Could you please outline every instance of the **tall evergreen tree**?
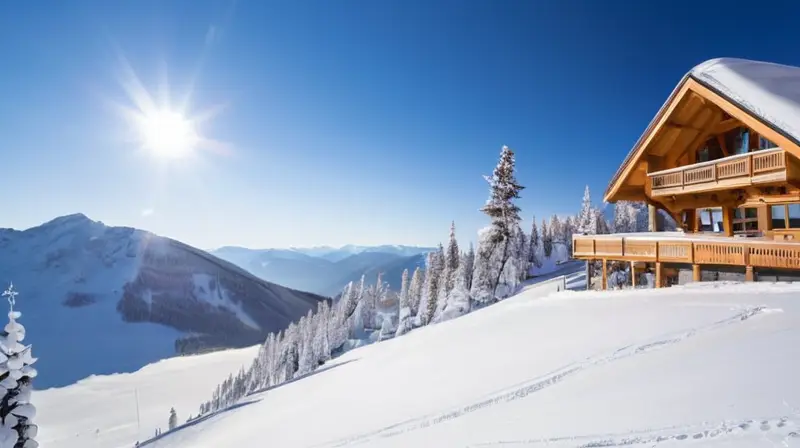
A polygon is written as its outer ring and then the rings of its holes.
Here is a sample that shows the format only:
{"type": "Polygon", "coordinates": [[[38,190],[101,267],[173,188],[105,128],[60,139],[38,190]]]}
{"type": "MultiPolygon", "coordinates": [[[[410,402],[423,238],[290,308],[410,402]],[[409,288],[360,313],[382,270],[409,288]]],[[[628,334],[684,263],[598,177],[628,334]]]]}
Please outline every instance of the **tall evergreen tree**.
{"type": "Polygon", "coordinates": [[[532,223],[531,232],[529,240],[529,244],[528,257],[530,265],[537,267],[542,267],[542,262],[540,254],[541,243],[541,239],[535,216],[532,219],[532,223]]]}
{"type": "Polygon", "coordinates": [[[419,266],[415,268],[409,287],[408,299],[411,315],[416,316],[418,312],[423,293],[424,283],[425,285],[424,276],[424,271],[419,266]]]}
{"type": "Polygon", "coordinates": [[[8,300],[10,307],[8,315],[9,321],[0,337],[0,372],[5,372],[0,375],[0,393],[2,393],[0,403],[0,448],[35,448],[39,446],[35,439],[39,429],[33,422],[36,412],[35,406],[31,403],[32,379],[37,375],[37,371],[31,365],[37,361],[31,354],[31,345],[25,346],[19,343],[24,340],[26,334],[24,326],[15,321],[21,317],[21,313],[14,310],[17,294],[12,283],[2,295],[8,300]]]}
{"type": "Polygon", "coordinates": [[[552,231],[550,227],[544,219],[542,222],[542,244],[544,257],[549,258],[551,257],[552,253],[553,242],[552,231]]]}
{"type": "Polygon", "coordinates": [[[492,251],[499,250],[499,255],[496,259],[497,266],[492,266],[494,274],[490,284],[492,294],[496,293],[500,278],[510,255],[511,236],[517,229],[521,220],[519,215],[520,209],[513,201],[520,198],[519,192],[525,188],[519,184],[515,177],[515,157],[513,151],[508,146],[503,146],[498,164],[494,170],[492,176],[484,176],[490,186],[490,198],[481,210],[491,218],[491,229],[487,240],[493,247],[492,251]]]}
{"type": "Polygon", "coordinates": [[[413,316],[410,303],[409,282],[409,274],[408,269],[405,269],[402,275],[401,286],[401,291],[398,298],[398,324],[396,334],[397,337],[411,330],[413,326],[412,321],[413,316]]]}
{"type": "Polygon", "coordinates": [[[572,257],[572,244],[574,229],[574,221],[572,216],[568,216],[565,221],[563,228],[564,235],[566,247],[567,249],[567,253],[570,258],[572,257]]]}
{"type": "Polygon", "coordinates": [[[168,422],[168,426],[169,430],[173,430],[177,425],[177,415],[175,410],[174,407],[170,409],[170,413],[168,422]]]}
{"type": "Polygon", "coordinates": [[[425,307],[420,307],[420,325],[426,325],[431,323],[436,311],[438,303],[440,283],[444,269],[444,251],[443,246],[439,244],[438,250],[430,254],[429,265],[426,271],[425,298],[425,307]]]}
{"type": "Polygon", "coordinates": [[[597,227],[596,218],[596,214],[593,209],[591,201],[589,186],[586,185],[580,212],[578,218],[577,227],[576,231],[580,234],[585,235],[592,235],[596,234],[597,227]]]}
{"type": "Polygon", "coordinates": [[[456,271],[458,268],[460,260],[460,252],[455,233],[455,225],[453,221],[451,224],[448,247],[445,253],[445,269],[444,273],[445,277],[445,294],[448,294],[454,288],[456,271]]]}
{"type": "Polygon", "coordinates": [[[475,251],[472,243],[470,243],[469,249],[466,255],[462,261],[464,265],[465,286],[467,291],[471,291],[474,270],[475,258],[475,251]]]}

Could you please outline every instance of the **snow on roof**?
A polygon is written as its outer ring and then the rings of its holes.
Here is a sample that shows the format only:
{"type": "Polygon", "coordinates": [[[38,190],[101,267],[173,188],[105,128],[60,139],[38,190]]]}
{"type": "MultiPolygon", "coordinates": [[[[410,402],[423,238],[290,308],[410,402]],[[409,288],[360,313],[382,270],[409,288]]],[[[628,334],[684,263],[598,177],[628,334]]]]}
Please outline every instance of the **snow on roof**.
{"type": "Polygon", "coordinates": [[[690,76],[723,94],[730,100],[757,117],[769,123],[795,141],[800,141],[800,68],[772,63],[733,58],[720,58],[703,62],[690,71],[690,76]]]}
{"type": "Polygon", "coordinates": [[[668,106],[685,81],[690,77],[709,88],[716,91],[737,106],[770,125],[774,129],[800,145],[800,68],[786,65],[735,58],[715,58],[699,64],[682,77],[680,81],[628,154],[613,177],[605,194],[608,195],[613,185],[617,181],[639,146],[654,126],[659,116],[668,106]]]}

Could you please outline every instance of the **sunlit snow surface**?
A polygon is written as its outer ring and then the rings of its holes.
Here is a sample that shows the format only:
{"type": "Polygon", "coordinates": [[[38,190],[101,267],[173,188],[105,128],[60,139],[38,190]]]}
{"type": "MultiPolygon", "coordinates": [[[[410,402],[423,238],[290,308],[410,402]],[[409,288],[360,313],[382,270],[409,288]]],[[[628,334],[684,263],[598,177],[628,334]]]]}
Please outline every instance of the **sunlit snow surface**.
{"type": "MultiPolygon", "coordinates": [[[[373,447],[556,446],[606,447],[611,446],[800,446],[800,356],[800,285],[706,283],[666,289],[613,292],[563,292],[544,297],[532,286],[516,297],[461,318],[416,330],[405,336],[351,351],[315,375],[245,399],[247,404],[168,433],[145,447],[309,447],[366,446],[373,447]]],[[[143,434],[152,435],[156,423],[166,426],[169,407],[175,405],[184,421],[188,403],[198,403],[210,394],[212,368],[219,379],[239,367],[244,358],[225,359],[226,353],[216,359],[201,357],[169,360],[108,384],[109,378],[92,378],[76,386],[34,394],[45,447],[131,446],[136,425],[131,388],[139,380],[140,394],[152,397],[143,434]],[[94,445],[81,436],[82,428],[99,427],[94,445]],[[202,387],[190,386],[199,380],[208,382],[202,387]],[[194,364],[208,359],[205,368],[194,364]]]]}
{"type": "Polygon", "coordinates": [[[800,68],[786,65],[732,58],[720,58],[707,61],[697,66],[690,72],[692,76],[724,94],[740,106],[777,127],[795,140],[800,140],[800,68]]]}

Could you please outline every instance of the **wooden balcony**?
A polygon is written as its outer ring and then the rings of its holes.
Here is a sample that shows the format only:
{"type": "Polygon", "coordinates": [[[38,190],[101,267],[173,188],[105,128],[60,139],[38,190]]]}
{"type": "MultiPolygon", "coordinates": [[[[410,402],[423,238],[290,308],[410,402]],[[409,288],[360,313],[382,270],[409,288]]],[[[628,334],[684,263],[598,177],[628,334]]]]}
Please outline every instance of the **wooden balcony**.
{"type": "Polygon", "coordinates": [[[651,184],[653,197],[676,195],[744,187],[754,185],[778,184],[797,178],[800,174],[800,164],[783,149],[777,148],[738,155],[731,156],[711,161],[650,173],[648,175],[651,184]]]}
{"type": "Polygon", "coordinates": [[[573,236],[573,257],[580,259],[603,259],[621,261],[655,262],[715,265],[749,266],[753,267],[800,270],[800,241],[776,241],[752,238],[740,238],[693,235],[677,236],[670,232],[659,238],[658,233],[648,233],[637,236],[633,234],[617,235],[573,236]]]}

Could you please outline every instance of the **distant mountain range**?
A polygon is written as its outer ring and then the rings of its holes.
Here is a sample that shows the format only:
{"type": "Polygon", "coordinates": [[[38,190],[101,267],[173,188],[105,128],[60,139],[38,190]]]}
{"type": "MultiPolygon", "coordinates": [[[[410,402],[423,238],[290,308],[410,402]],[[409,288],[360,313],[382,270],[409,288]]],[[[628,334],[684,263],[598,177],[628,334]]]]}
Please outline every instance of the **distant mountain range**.
{"type": "Polygon", "coordinates": [[[267,282],[228,262],[180,242],[131,228],[110,227],[79,214],[57,218],[40,226],[22,231],[0,228],[0,291],[12,281],[19,293],[17,309],[24,313],[20,321],[29,330],[25,343],[32,343],[40,375],[35,382],[38,388],[67,385],[89,375],[134,371],[149,363],[179,353],[189,353],[216,347],[244,346],[262,341],[268,333],[282,329],[314,308],[324,297],[267,282]]]}
{"type": "Polygon", "coordinates": [[[376,280],[378,273],[383,273],[383,279],[394,289],[399,288],[403,270],[408,269],[412,271],[419,266],[423,267],[426,254],[436,248],[391,245],[373,246],[360,246],[349,245],[338,248],[328,247],[277,249],[250,249],[238,247],[223,247],[210,252],[215,256],[233,263],[259,277],[265,280],[293,288],[332,297],[338,294],[349,281],[357,281],[365,274],[370,282],[376,280]]]}

